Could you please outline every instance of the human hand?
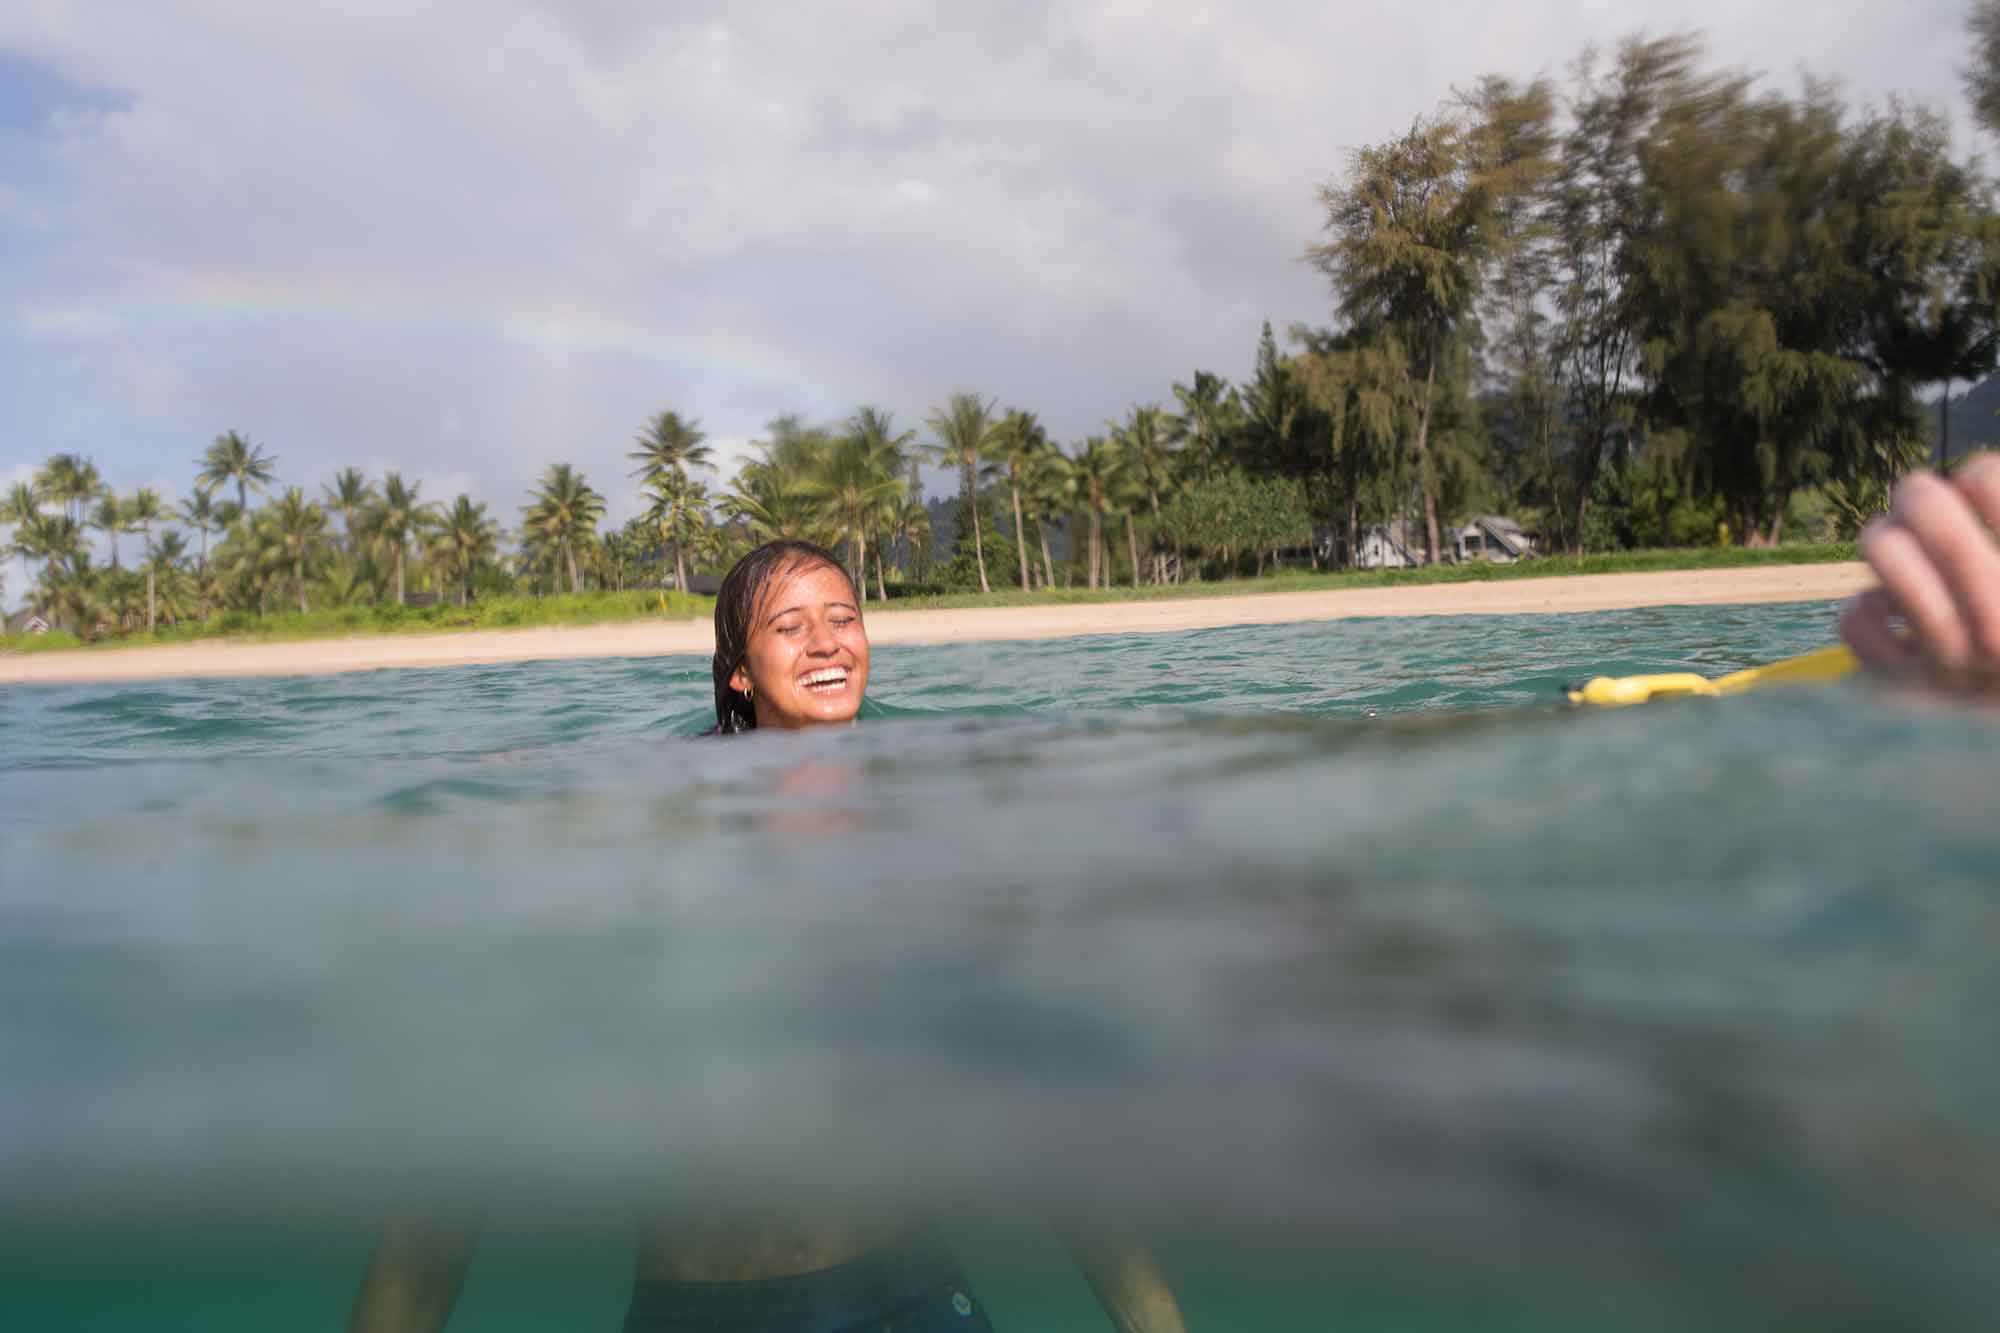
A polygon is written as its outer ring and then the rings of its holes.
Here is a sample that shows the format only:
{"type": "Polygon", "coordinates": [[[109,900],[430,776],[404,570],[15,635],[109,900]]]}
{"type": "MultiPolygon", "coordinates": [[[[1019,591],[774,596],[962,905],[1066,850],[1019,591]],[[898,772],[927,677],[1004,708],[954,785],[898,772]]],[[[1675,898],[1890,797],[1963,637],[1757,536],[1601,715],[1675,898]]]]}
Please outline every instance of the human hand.
{"type": "Polygon", "coordinates": [[[1861,553],[1882,583],[1852,599],[1842,615],[1841,634],[1869,666],[1907,674],[1926,674],[1954,682],[2000,681],[2000,541],[2000,455],[1986,455],[1965,466],[1951,482],[1924,473],[1907,477],[1896,487],[1890,514],[1871,523],[1862,536],[1861,553]]]}

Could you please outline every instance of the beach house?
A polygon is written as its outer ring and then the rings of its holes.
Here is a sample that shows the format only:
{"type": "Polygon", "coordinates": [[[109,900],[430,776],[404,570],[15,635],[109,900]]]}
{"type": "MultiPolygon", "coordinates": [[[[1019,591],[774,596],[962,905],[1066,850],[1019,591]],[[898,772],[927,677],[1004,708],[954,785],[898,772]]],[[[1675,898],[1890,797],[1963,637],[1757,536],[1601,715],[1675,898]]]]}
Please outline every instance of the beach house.
{"type": "Polygon", "coordinates": [[[1355,552],[1354,566],[1361,569],[1413,568],[1423,563],[1419,550],[1420,542],[1413,540],[1414,536],[1406,522],[1399,519],[1386,524],[1373,525],[1364,530],[1355,552]]]}
{"type": "Polygon", "coordinates": [[[1482,561],[1507,564],[1534,557],[1538,552],[1532,539],[1524,533],[1518,522],[1508,517],[1484,515],[1474,517],[1452,534],[1452,550],[1458,562],[1482,561]]]}

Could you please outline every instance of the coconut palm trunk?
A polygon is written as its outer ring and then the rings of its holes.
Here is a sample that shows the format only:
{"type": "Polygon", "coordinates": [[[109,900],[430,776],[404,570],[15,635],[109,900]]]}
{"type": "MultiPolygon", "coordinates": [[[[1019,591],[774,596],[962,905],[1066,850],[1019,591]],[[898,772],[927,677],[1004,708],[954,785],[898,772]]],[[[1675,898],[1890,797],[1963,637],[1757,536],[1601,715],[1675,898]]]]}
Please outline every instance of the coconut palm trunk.
{"type": "Polygon", "coordinates": [[[856,576],[854,580],[860,604],[865,605],[867,597],[866,560],[866,545],[865,530],[857,525],[854,539],[856,576]]]}
{"type": "Polygon", "coordinates": [[[405,551],[399,542],[396,551],[395,572],[396,600],[399,607],[405,603],[405,551]]]}
{"type": "Polygon", "coordinates": [[[1099,583],[1103,544],[1101,537],[1101,514],[1093,507],[1090,512],[1090,558],[1089,585],[1092,590],[1099,588],[1099,583]]]}
{"type": "Polygon", "coordinates": [[[1037,528],[1043,572],[1043,589],[1052,588],[1054,583],[1050,547],[1044,519],[1037,517],[1037,528]]]}
{"type": "Polygon", "coordinates": [[[976,460],[970,471],[970,481],[968,495],[971,511],[975,550],[982,594],[990,594],[990,586],[984,561],[982,531],[977,481],[976,460]]]}
{"type": "Polygon", "coordinates": [[[1013,508],[1017,554],[1019,562],[1019,575],[1021,591],[1030,591],[1030,578],[1021,501],[1018,480],[1010,475],[1010,489],[1013,508]]]}
{"type": "Polygon", "coordinates": [[[676,580],[676,587],[679,592],[684,593],[688,591],[688,583],[685,565],[684,544],[681,538],[677,535],[674,540],[674,549],[676,580]]]}
{"type": "Polygon", "coordinates": [[[1152,581],[1157,585],[1166,583],[1166,553],[1158,549],[1160,525],[1160,504],[1157,490],[1149,483],[1148,494],[1153,522],[1153,535],[1151,540],[1155,548],[1152,554],[1152,581]]]}
{"type": "Polygon", "coordinates": [[[875,553],[875,574],[879,600],[886,602],[887,598],[883,564],[883,557],[879,543],[875,553]]]}
{"type": "Polygon", "coordinates": [[[580,593],[580,577],[573,544],[566,540],[563,544],[563,548],[570,575],[572,595],[580,593]]]}
{"type": "Polygon", "coordinates": [[[1131,510],[1127,509],[1124,514],[1126,533],[1128,540],[1128,555],[1130,562],[1130,572],[1131,586],[1135,588],[1140,584],[1140,569],[1137,550],[1134,518],[1131,510]]]}
{"type": "Polygon", "coordinates": [[[308,612],[308,606],[304,580],[303,565],[303,555],[294,557],[294,574],[299,610],[302,615],[308,612]]]}

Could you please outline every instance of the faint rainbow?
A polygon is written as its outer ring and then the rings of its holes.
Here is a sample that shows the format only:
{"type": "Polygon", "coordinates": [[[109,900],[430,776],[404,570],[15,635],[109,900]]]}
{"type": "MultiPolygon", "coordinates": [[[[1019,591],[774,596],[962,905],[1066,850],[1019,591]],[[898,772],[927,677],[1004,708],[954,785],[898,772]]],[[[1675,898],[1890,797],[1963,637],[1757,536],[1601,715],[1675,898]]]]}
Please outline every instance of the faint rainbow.
{"type": "Polygon", "coordinates": [[[827,412],[845,411],[843,394],[805,365],[773,361],[765,341],[707,332],[696,336],[652,326],[617,321],[587,310],[553,312],[418,301],[409,296],[383,297],[319,288],[252,283],[230,275],[205,275],[168,300],[95,306],[121,329],[243,324],[280,320],[475,338],[568,354],[621,357],[655,363],[683,375],[717,377],[737,383],[776,384],[827,412]]]}

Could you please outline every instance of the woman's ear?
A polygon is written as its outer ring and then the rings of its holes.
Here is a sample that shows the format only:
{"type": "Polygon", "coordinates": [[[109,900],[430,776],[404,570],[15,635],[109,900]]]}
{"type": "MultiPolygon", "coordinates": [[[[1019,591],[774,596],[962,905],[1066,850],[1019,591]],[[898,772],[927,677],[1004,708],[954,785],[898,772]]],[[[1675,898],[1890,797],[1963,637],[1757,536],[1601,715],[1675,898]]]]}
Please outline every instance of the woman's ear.
{"type": "Polygon", "coordinates": [[[730,688],[748,697],[752,695],[751,682],[745,666],[739,665],[730,676],[728,682],[730,688]]]}

